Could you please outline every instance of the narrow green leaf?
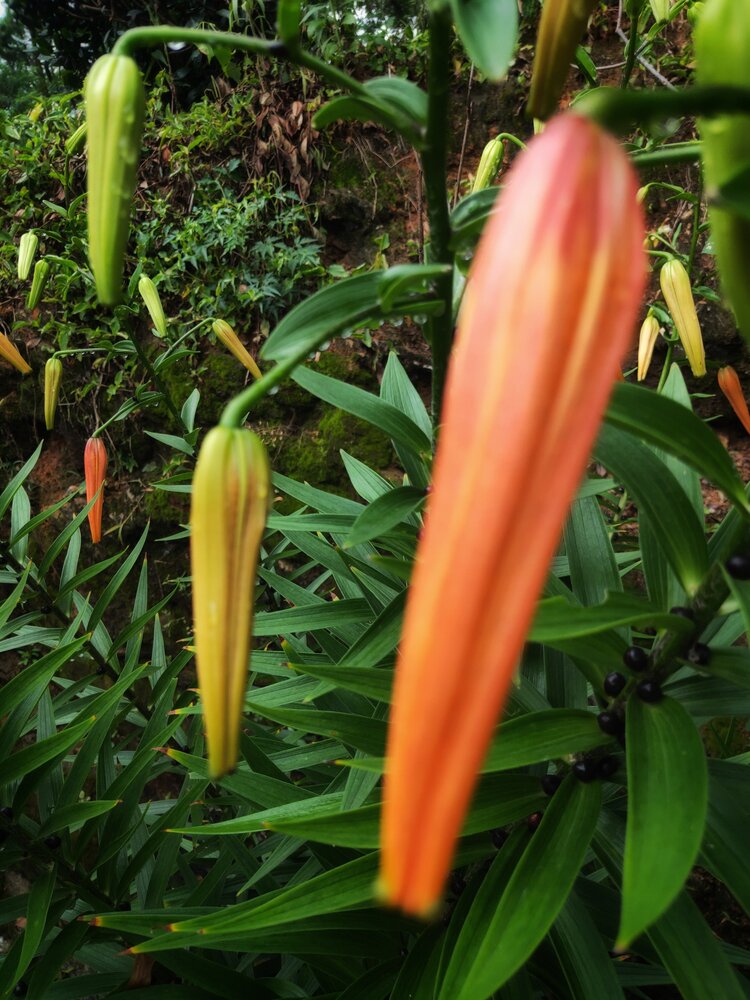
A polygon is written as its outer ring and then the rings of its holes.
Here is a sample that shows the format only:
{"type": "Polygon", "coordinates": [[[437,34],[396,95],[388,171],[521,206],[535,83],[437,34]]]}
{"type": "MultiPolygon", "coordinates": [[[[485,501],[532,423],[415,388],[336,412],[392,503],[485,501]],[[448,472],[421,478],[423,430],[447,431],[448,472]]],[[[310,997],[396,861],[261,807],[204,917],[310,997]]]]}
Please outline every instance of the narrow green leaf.
{"type": "Polygon", "coordinates": [[[255,637],[283,635],[289,633],[301,633],[341,627],[345,625],[362,624],[372,618],[372,612],[367,602],[362,600],[340,600],[307,605],[275,612],[260,612],[255,617],[253,631],[255,637]]]}
{"type": "Polygon", "coordinates": [[[412,514],[421,508],[425,501],[425,491],[412,487],[407,486],[393,489],[379,497],[369,504],[355,522],[345,542],[345,547],[350,548],[376,538],[402,523],[412,514]]]}
{"type": "Polygon", "coordinates": [[[28,477],[35,466],[41,454],[44,442],[40,441],[37,447],[32,455],[10,481],[0,495],[0,518],[3,516],[10,505],[17,491],[28,477]]]}
{"type": "Polygon", "coordinates": [[[0,787],[25,776],[46,763],[62,755],[82,738],[95,721],[93,717],[77,725],[70,726],[53,736],[17,751],[12,757],[0,763],[0,787]]]}
{"type": "Polygon", "coordinates": [[[540,601],[529,637],[529,641],[554,644],[555,642],[593,635],[626,625],[636,625],[669,629],[680,632],[687,632],[693,626],[680,616],[665,613],[656,606],[632,594],[611,593],[603,604],[593,607],[577,607],[561,597],[553,597],[540,601]]]}
{"type": "Polygon", "coordinates": [[[618,980],[614,964],[608,954],[597,927],[583,904],[573,891],[550,931],[550,938],[570,991],[570,996],[578,1000],[624,1000],[624,994],[618,980]]]}
{"type": "Polygon", "coordinates": [[[623,875],[623,900],[617,948],[624,949],[668,908],[686,879],[698,853],[704,830],[707,806],[707,768],[702,742],[693,721],[678,702],[666,697],[656,704],[648,704],[637,698],[630,698],[626,719],[626,749],[629,795],[623,875]],[[669,850],[665,849],[665,831],[669,831],[669,850]]]}

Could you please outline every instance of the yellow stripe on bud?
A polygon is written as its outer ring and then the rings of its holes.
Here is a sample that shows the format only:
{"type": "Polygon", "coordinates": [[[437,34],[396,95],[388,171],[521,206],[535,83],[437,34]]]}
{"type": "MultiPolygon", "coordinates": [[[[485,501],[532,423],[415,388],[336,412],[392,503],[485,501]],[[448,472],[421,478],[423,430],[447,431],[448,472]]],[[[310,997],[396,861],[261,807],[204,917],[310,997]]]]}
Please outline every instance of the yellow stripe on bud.
{"type": "Polygon", "coordinates": [[[662,292],[694,376],[706,375],[705,351],[688,273],[680,261],[673,257],[665,263],[660,272],[660,283],[662,292]]]}
{"type": "Polygon", "coordinates": [[[23,234],[20,239],[18,256],[17,269],[18,279],[24,282],[28,278],[36,251],[38,246],[38,237],[32,230],[23,234]]]}
{"type": "Polygon", "coordinates": [[[55,416],[63,370],[61,359],[52,356],[46,363],[45,368],[44,391],[44,409],[45,425],[48,430],[54,429],[55,416]]]}
{"type": "Polygon", "coordinates": [[[191,559],[195,645],[198,678],[208,745],[209,772],[214,779],[233,769],[238,755],[241,718],[249,664],[249,651],[253,614],[253,601],[257,559],[271,496],[270,472],[265,449],[259,438],[249,430],[218,426],[209,431],[200,450],[193,481],[191,507],[191,559]]]}
{"type": "Polygon", "coordinates": [[[659,322],[653,314],[649,313],[643,322],[640,331],[639,337],[638,356],[637,379],[639,382],[644,380],[648,372],[652,357],[654,348],[660,329],[659,322]]]}
{"type": "Polygon", "coordinates": [[[152,280],[148,276],[144,275],[140,279],[138,285],[138,290],[151,318],[154,327],[157,333],[161,337],[166,337],[167,329],[167,321],[158,291],[152,280]]]}
{"type": "Polygon", "coordinates": [[[241,342],[232,327],[224,319],[216,319],[212,325],[212,330],[221,342],[257,380],[263,376],[257,364],[241,342]]]}
{"type": "Polygon", "coordinates": [[[502,162],[504,147],[502,140],[495,138],[487,143],[482,153],[471,192],[475,193],[489,187],[494,181],[502,162]]]}
{"type": "Polygon", "coordinates": [[[31,287],[27,299],[27,309],[35,309],[39,302],[51,272],[51,265],[44,257],[35,263],[31,287]]]}

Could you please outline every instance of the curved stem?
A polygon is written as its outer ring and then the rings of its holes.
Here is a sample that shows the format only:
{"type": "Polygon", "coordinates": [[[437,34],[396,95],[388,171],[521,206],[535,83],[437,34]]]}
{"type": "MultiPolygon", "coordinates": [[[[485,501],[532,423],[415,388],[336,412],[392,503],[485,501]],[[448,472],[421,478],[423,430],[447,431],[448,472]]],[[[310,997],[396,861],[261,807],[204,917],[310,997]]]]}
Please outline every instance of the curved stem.
{"type": "Polygon", "coordinates": [[[609,87],[596,89],[585,94],[576,103],[575,110],[592,118],[605,128],[616,133],[626,133],[632,126],[656,119],[697,115],[709,117],[720,114],[750,114],[750,88],[731,86],[695,86],[678,90],[659,89],[651,90],[624,90],[609,87]]]}

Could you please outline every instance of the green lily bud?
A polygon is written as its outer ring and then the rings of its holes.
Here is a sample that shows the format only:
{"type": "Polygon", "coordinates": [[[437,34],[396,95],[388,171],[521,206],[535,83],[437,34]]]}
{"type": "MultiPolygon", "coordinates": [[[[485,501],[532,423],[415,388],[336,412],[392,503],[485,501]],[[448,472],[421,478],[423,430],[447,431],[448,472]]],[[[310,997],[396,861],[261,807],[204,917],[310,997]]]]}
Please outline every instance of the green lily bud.
{"type": "Polygon", "coordinates": [[[140,153],[145,105],[145,95],[141,73],[131,57],[108,54],[99,58],[89,72],[84,87],[85,104],[88,127],[88,227],[89,259],[95,280],[98,299],[102,304],[113,305],[120,301],[125,252],[128,238],[130,215],[140,153]]]}
{"type": "MultiPolygon", "coordinates": [[[[745,339],[750,341],[750,222],[716,198],[723,185],[750,169],[750,115],[733,114],[701,119],[698,124],[702,139],[702,154],[705,185],[708,198],[711,237],[723,290],[734,312],[738,326],[745,339]]],[[[750,4],[744,0],[707,0],[695,31],[696,79],[700,85],[721,85],[750,86],[750,4]]]]}
{"type": "Polygon", "coordinates": [[[68,138],[65,143],[65,152],[67,156],[71,156],[78,152],[84,144],[87,136],[88,126],[84,120],[68,138]]]}
{"type": "Polygon", "coordinates": [[[688,360],[693,375],[702,376],[706,374],[705,354],[701,331],[696,311],[690,280],[686,269],[678,259],[672,258],[665,263],[659,273],[661,290],[688,360]]]}
{"type": "Polygon", "coordinates": [[[504,151],[503,141],[496,138],[487,143],[482,153],[472,189],[472,193],[484,190],[492,184],[501,165],[504,151]]]}
{"type": "Polygon", "coordinates": [[[527,112],[537,119],[547,119],[557,108],[557,104],[563,90],[568,71],[595,4],[595,0],[545,0],[539,25],[527,112]]]}
{"type": "Polygon", "coordinates": [[[32,309],[36,308],[46,285],[51,272],[51,265],[44,257],[36,262],[33,274],[31,287],[27,299],[27,308],[32,309]]]}
{"type": "Polygon", "coordinates": [[[258,365],[246,349],[229,323],[222,319],[216,319],[212,325],[212,330],[219,340],[256,379],[260,379],[262,375],[258,365]]]}
{"type": "Polygon", "coordinates": [[[159,294],[152,280],[148,276],[144,275],[140,279],[138,285],[139,292],[148,311],[154,327],[157,333],[161,337],[166,337],[167,329],[167,322],[159,294]]]}
{"type": "Polygon", "coordinates": [[[17,271],[19,280],[24,281],[28,278],[33,260],[37,250],[38,244],[38,238],[32,230],[23,234],[20,239],[18,256],[17,271]]]}
{"type": "Polygon", "coordinates": [[[53,356],[47,360],[45,367],[44,392],[44,410],[45,424],[48,431],[53,429],[63,369],[61,360],[53,356]]]}
{"type": "Polygon", "coordinates": [[[218,426],[209,431],[200,450],[193,479],[191,506],[191,561],[196,662],[208,747],[210,776],[217,778],[231,770],[237,761],[241,718],[248,673],[256,566],[271,496],[271,478],[265,449],[259,438],[249,430],[218,426]]]}

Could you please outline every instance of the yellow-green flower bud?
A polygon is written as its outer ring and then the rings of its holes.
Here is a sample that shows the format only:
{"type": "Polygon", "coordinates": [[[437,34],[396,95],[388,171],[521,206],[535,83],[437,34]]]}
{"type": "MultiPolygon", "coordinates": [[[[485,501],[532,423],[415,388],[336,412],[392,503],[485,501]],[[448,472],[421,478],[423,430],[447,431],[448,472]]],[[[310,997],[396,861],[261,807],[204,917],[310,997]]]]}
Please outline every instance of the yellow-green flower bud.
{"type": "Polygon", "coordinates": [[[671,8],[671,0],[649,0],[654,17],[657,22],[667,21],[668,20],[671,8]]]}
{"type": "Polygon", "coordinates": [[[555,112],[564,87],[567,75],[595,4],[595,0],[545,0],[538,29],[536,51],[532,74],[530,95],[527,108],[529,114],[538,119],[545,119],[555,112]]]}
{"type": "Polygon", "coordinates": [[[38,238],[32,230],[22,235],[19,242],[19,247],[17,267],[17,271],[19,280],[24,281],[28,278],[33,260],[37,250],[38,244],[38,238]]]}
{"type": "Polygon", "coordinates": [[[88,129],[87,123],[83,121],[68,138],[65,143],[65,152],[67,156],[71,156],[75,154],[81,149],[85,142],[88,129]]]}
{"type": "Polygon", "coordinates": [[[27,374],[31,371],[31,367],[25,360],[12,342],[4,333],[0,332],[0,356],[6,361],[16,368],[22,374],[27,374]]]}
{"type": "Polygon", "coordinates": [[[688,273],[679,260],[672,258],[663,265],[659,274],[661,290],[694,376],[706,375],[705,351],[688,273]]]}
{"type": "Polygon", "coordinates": [[[643,322],[640,330],[638,352],[637,381],[643,381],[647,374],[651,361],[655,344],[660,330],[660,326],[656,317],[650,312],[643,322]]]}
{"type": "Polygon", "coordinates": [[[241,342],[232,327],[225,320],[219,319],[213,322],[212,329],[219,340],[256,379],[262,378],[262,373],[257,364],[241,342]]]}
{"type": "Polygon", "coordinates": [[[88,225],[89,259],[95,280],[98,299],[103,305],[114,305],[120,300],[130,215],[140,153],[145,105],[145,94],[141,74],[135,61],[128,56],[108,54],[99,58],[88,73],[84,88],[86,118],[88,126],[88,225]]]}
{"type": "Polygon", "coordinates": [[[50,357],[46,363],[45,367],[44,390],[44,415],[46,428],[51,431],[54,427],[55,417],[63,369],[61,360],[56,357],[50,357]]]}
{"type": "Polygon", "coordinates": [[[167,322],[159,294],[152,280],[148,276],[144,275],[140,278],[138,285],[138,290],[148,311],[157,334],[161,337],[166,337],[167,329],[167,322]]]}
{"type": "Polygon", "coordinates": [[[200,450],[193,479],[191,503],[191,562],[193,601],[194,639],[198,679],[208,746],[209,772],[214,779],[230,771],[237,761],[242,710],[247,681],[257,559],[271,497],[271,478],[265,449],[259,438],[249,430],[218,426],[209,431],[200,450]]]}
{"type": "Polygon", "coordinates": [[[27,299],[27,308],[32,309],[36,308],[49,278],[51,270],[51,265],[44,257],[36,262],[33,274],[31,287],[27,299]]]}
{"type": "Polygon", "coordinates": [[[472,189],[472,193],[484,190],[492,184],[497,174],[503,159],[504,147],[502,140],[495,138],[486,144],[480,159],[472,189]]]}

